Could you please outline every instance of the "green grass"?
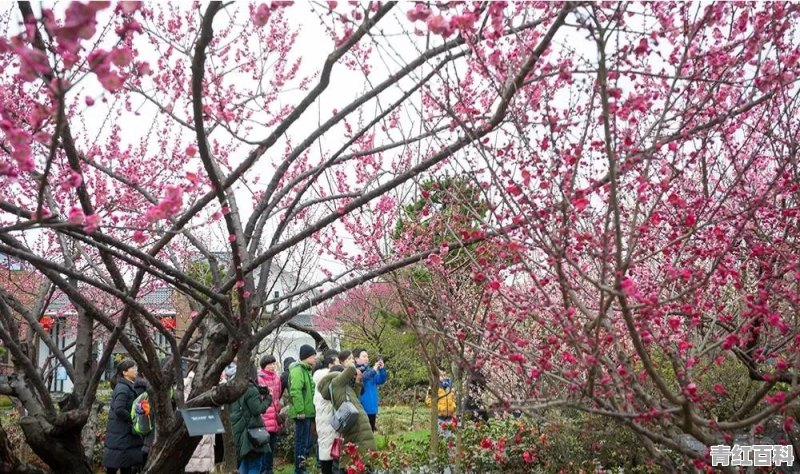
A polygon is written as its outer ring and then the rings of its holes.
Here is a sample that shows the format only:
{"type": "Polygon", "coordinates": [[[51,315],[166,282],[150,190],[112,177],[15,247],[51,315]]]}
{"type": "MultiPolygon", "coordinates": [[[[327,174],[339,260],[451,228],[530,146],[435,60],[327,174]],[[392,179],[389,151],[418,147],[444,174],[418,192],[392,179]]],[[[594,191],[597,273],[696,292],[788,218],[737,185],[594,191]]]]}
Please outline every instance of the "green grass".
{"type": "Polygon", "coordinates": [[[430,429],[418,429],[405,432],[393,436],[379,435],[376,436],[376,444],[379,450],[386,450],[390,442],[394,442],[398,450],[405,452],[409,452],[428,442],[430,438],[430,429]]]}
{"type": "Polygon", "coordinates": [[[392,435],[429,427],[430,413],[428,407],[417,405],[416,407],[404,406],[397,406],[381,407],[377,421],[378,433],[384,435],[392,435]]]}
{"type": "Polygon", "coordinates": [[[273,472],[276,474],[292,474],[294,471],[294,465],[292,464],[285,464],[283,465],[275,468],[273,472]]]}
{"type": "Polygon", "coordinates": [[[427,445],[430,435],[430,409],[421,404],[414,407],[404,406],[381,407],[378,417],[378,433],[376,433],[376,444],[379,450],[385,450],[390,442],[396,443],[398,449],[407,453],[418,450],[427,445]]]}

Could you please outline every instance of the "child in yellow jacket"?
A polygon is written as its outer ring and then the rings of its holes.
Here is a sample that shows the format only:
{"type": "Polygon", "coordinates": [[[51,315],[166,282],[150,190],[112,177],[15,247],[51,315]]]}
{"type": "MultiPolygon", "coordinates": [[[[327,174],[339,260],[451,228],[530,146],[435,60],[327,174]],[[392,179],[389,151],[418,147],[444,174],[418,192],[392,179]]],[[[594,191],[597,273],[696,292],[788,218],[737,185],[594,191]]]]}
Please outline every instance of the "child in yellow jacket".
{"type": "MultiPolygon", "coordinates": [[[[455,394],[452,388],[452,382],[445,372],[440,370],[440,381],[438,389],[438,398],[437,407],[440,432],[443,425],[449,425],[456,412],[457,407],[455,394]]],[[[432,403],[430,389],[425,401],[426,406],[430,407],[432,403]]],[[[449,436],[449,430],[444,431],[445,436],[449,436]]]]}

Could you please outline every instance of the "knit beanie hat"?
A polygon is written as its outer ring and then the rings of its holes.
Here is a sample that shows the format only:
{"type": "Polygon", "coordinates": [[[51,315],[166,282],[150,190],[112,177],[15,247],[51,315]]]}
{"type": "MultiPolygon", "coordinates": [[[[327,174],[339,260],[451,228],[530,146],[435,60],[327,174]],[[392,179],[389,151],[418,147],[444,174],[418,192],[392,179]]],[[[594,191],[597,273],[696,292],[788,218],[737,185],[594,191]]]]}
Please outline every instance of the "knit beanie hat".
{"type": "Polygon", "coordinates": [[[309,357],[317,354],[315,350],[312,346],[308,345],[304,345],[300,347],[299,355],[299,360],[304,361],[309,357]]]}

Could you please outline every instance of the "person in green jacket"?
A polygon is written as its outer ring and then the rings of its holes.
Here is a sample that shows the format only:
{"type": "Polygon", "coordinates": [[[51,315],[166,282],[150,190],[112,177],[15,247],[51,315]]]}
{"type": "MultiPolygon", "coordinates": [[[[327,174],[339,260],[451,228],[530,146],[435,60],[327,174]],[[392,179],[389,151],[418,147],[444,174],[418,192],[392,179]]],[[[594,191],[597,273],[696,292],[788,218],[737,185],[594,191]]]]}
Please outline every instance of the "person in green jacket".
{"type": "Polygon", "coordinates": [[[263,456],[269,449],[269,444],[262,446],[255,446],[248,435],[248,430],[252,428],[264,428],[262,415],[271,404],[272,399],[268,388],[257,386],[257,368],[251,363],[248,368],[249,383],[245,393],[231,405],[231,420],[234,442],[239,462],[239,474],[260,474],[263,456]]]}
{"type": "MultiPolygon", "coordinates": [[[[331,368],[331,372],[319,381],[318,390],[323,397],[332,402],[334,410],[339,408],[346,398],[355,405],[359,413],[357,421],[350,430],[342,434],[345,445],[352,443],[357,447],[363,464],[367,464],[370,458],[367,452],[377,450],[376,443],[369,419],[357,395],[361,393],[361,373],[355,367],[352,360],[345,362],[347,367],[338,366],[331,368]]],[[[343,468],[350,465],[352,461],[343,449],[339,464],[343,468]]]]}
{"type": "Polygon", "coordinates": [[[313,397],[315,386],[312,376],[312,368],[316,362],[316,350],[309,345],[302,345],[298,354],[300,361],[291,365],[289,376],[289,390],[291,402],[289,416],[295,420],[295,474],[305,474],[305,463],[313,444],[312,433],[312,426],[315,416],[315,409],[313,401],[313,397]]]}

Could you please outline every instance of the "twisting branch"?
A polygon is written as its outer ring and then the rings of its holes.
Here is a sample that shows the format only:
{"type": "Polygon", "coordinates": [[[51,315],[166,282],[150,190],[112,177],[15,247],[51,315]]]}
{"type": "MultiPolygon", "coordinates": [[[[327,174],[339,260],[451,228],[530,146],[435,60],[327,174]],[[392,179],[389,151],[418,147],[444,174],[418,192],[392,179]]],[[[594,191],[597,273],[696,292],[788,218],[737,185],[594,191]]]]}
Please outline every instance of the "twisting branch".
{"type": "MultiPolygon", "coordinates": [[[[234,274],[238,282],[252,281],[251,277],[246,279],[242,269],[247,260],[238,210],[234,204],[234,198],[222,184],[223,175],[218,163],[211,156],[204,123],[203,102],[203,84],[205,69],[206,50],[213,38],[213,19],[222,7],[222,2],[211,2],[207,8],[204,15],[192,62],[192,101],[195,129],[199,154],[215,193],[221,207],[232,210],[223,214],[228,233],[234,274]]],[[[239,318],[246,329],[249,322],[249,299],[244,295],[253,289],[252,283],[237,286],[237,293],[239,300],[239,318]]]]}
{"type": "MultiPolygon", "coordinates": [[[[427,160],[421,162],[402,174],[366,193],[360,198],[352,201],[345,206],[341,214],[332,213],[316,222],[287,240],[268,249],[262,254],[254,259],[244,272],[249,272],[277,254],[297,244],[340,218],[342,214],[347,214],[361,207],[375,198],[384,194],[448,158],[461,149],[485,136],[495,129],[504,120],[510,102],[518,91],[524,81],[525,77],[529,74],[551,42],[556,33],[563,25],[567,15],[574,9],[574,4],[567,2],[537,46],[528,56],[518,72],[505,88],[499,98],[499,103],[490,120],[481,128],[473,130],[467,130],[464,136],[444,148],[427,160]]],[[[226,291],[232,287],[235,281],[229,280],[222,287],[222,291],[226,291]]]]}
{"type": "MultiPolygon", "coordinates": [[[[250,152],[240,165],[235,168],[223,181],[222,188],[226,190],[239,180],[278,139],[294,124],[328,87],[333,66],[368,33],[370,29],[394,7],[395,3],[389,2],[380,7],[374,16],[370,17],[346,41],[327,57],[322,69],[318,83],[291,112],[260,145],[250,152]]],[[[184,212],[171,228],[159,241],[154,244],[149,253],[155,255],[174,238],[176,234],[188,224],[194,216],[209,204],[216,197],[216,190],[208,193],[196,201],[194,205],[184,212]]]]}

